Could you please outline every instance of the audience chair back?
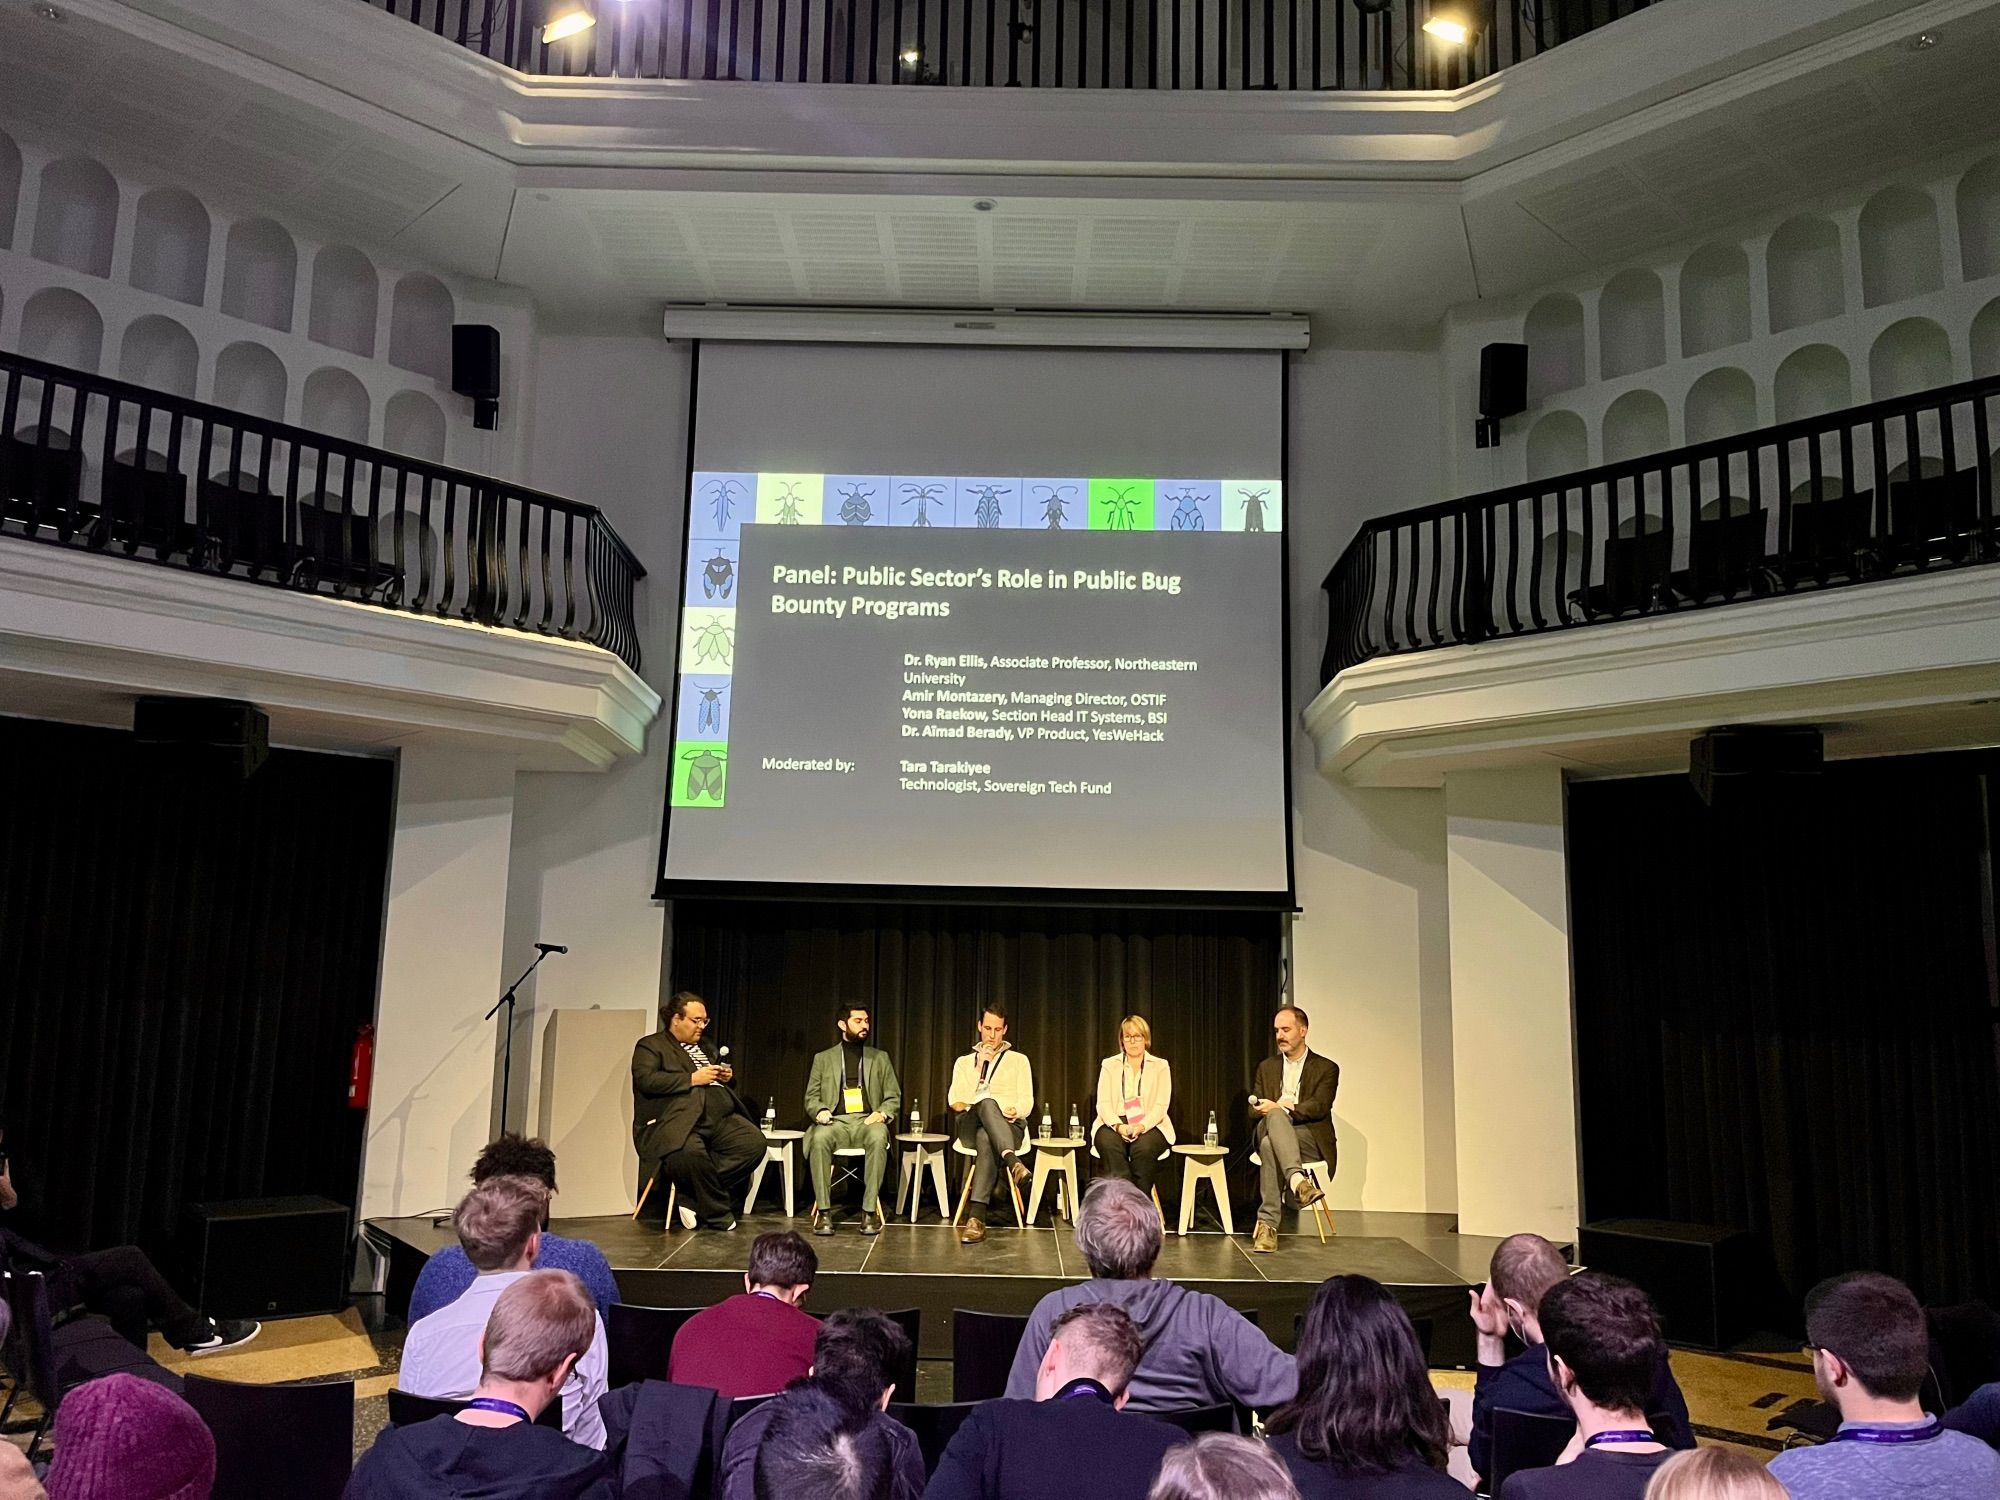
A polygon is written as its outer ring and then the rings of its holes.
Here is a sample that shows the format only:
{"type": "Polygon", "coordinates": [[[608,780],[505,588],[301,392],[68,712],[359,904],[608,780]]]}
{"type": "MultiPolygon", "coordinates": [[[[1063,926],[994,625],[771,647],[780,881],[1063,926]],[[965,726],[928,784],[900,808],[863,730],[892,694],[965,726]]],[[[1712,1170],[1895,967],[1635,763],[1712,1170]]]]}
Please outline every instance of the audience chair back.
{"type": "MultiPolygon", "coordinates": [[[[386,1392],[389,1424],[395,1427],[406,1427],[441,1416],[452,1416],[468,1407],[468,1401],[423,1396],[392,1387],[386,1392]]],[[[563,1406],[560,1397],[547,1404],[535,1419],[535,1425],[562,1430],[563,1406]]]]}
{"type": "Polygon", "coordinates": [[[1143,1415],[1173,1425],[1191,1435],[1212,1432],[1237,1433],[1237,1410],[1233,1402],[1213,1406],[1166,1411],[1149,1411],[1143,1415]]]}
{"type": "Polygon", "coordinates": [[[10,1367],[20,1385],[41,1405],[44,1413],[25,1450],[32,1463],[53,1423],[62,1393],[57,1375],[53,1322],[45,1273],[39,1271],[5,1272],[6,1293],[13,1324],[14,1351],[10,1351],[10,1367]],[[19,1365],[11,1362],[18,1355],[19,1365]]]}
{"type": "Polygon", "coordinates": [[[252,1385],[190,1374],[184,1377],[184,1397],[209,1427],[217,1445],[217,1478],[212,1500],[340,1500],[351,1470],[354,1438],[354,1390],[352,1382],[252,1385]]]}
{"type": "Polygon", "coordinates": [[[1029,1316],[956,1309],[953,1313],[952,1355],[953,1359],[953,1404],[1004,1397],[1010,1369],[1029,1322],[1029,1316]]]}
{"type": "Polygon", "coordinates": [[[920,1307],[888,1312],[883,1314],[899,1326],[909,1340],[910,1353],[903,1367],[894,1372],[893,1402],[914,1403],[916,1398],[917,1362],[919,1358],[922,1316],[920,1307]]]}
{"type": "Polygon", "coordinates": [[[1973,1303],[1925,1309],[1931,1353],[1931,1367],[1939,1382],[1941,1398],[1951,1407],[1962,1403],[1983,1385],[2000,1381],[2000,1313],[1981,1301],[1973,1303]]]}
{"type": "Polygon", "coordinates": [[[1486,1493],[1497,1496],[1506,1478],[1518,1471],[1552,1466],[1568,1445],[1577,1428],[1574,1419],[1499,1407],[1494,1414],[1491,1466],[1486,1493]]]}
{"type": "Polygon", "coordinates": [[[702,1308],[661,1308],[614,1302],[605,1315],[607,1350],[607,1388],[616,1389],[646,1379],[669,1380],[670,1350],[676,1333],[702,1308]]]}
{"type": "Polygon", "coordinates": [[[934,1474],[944,1451],[959,1428],[982,1402],[976,1401],[956,1401],[948,1404],[891,1403],[887,1414],[906,1425],[917,1438],[928,1474],[934,1474]]]}

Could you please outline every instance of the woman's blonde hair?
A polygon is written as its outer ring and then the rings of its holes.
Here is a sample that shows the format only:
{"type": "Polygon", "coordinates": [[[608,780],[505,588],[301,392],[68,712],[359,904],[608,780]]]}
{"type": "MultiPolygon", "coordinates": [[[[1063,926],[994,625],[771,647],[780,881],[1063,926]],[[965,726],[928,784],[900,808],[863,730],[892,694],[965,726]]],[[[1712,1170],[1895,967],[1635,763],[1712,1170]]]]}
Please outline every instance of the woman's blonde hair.
{"type": "Polygon", "coordinates": [[[1771,1475],[1762,1459],[1740,1449],[1717,1446],[1699,1448],[1674,1455],[1654,1473],[1645,1491],[1645,1500],[1784,1500],[1788,1493],[1778,1479],[1771,1475]]]}
{"type": "Polygon", "coordinates": [[[1119,1026],[1120,1041],[1128,1030],[1136,1032],[1150,1049],[1151,1041],[1151,1030],[1146,1018],[1137,1014],[1131,1014],[1122,1019],[1119,1026]]]}

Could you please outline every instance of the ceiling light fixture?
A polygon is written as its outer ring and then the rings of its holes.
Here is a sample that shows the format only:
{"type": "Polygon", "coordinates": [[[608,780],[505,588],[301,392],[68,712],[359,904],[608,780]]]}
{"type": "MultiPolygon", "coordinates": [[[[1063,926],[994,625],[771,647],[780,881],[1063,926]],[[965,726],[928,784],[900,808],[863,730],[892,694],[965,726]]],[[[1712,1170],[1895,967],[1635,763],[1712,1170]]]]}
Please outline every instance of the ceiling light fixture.
{"type": "Polygon", "coordinates": [[[594,15],[580,5],[576,5],[558,15],[545,24],[541,32],[541,39],[544,44],[550,44],[578,34],[595,26],[596,22],[594,15]]]}
{"type": "Polygon", "coordinates": [[[1937,46],[1941,39],[1940,33],[1925,31],[1917,34],[1907,39],[1903,45],[1905,50],[1912,52],[1921,52],[1929,50],[1937,46]]]}
{"type": "Polygon", "coordinates": [[[912,48],[902,51],[899,55],[900,62],[907,67],[916,67],[921,61],[921,53],[916,49],[912,48]]]}
{"type": "Polygon", "coordinates": [[[65,13],[54,4],[38,4],[33,7],[33,12],[37,17],[46,21],[60,23],[66,20],[65,13]]]}
{"type": "Polygon", "coordinates": [[[1471,24],[1461,13],[1448,11],[1429,17],[1420,29],[1437,40],[1452,46],[1465,46],[1471,37],[1471,24]]]}

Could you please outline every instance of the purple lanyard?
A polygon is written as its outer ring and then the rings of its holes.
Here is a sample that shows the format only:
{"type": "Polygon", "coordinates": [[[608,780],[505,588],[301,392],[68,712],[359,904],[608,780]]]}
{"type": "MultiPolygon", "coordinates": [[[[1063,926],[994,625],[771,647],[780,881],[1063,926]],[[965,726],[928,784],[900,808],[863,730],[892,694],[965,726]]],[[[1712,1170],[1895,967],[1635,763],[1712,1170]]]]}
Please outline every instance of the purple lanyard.
{"type": "Polygon", "coordinates": [[[1068,1400],[1088,1397],[1109,1403],[1114,1399],[1108,1389],[1096,1380],[1085,1377],[1074,1380],[1055,1393],[1053,1400],[1068,1400]]]}
{"type": "Polygon", "coordinates": [[[1586,1448],[1590,1448],[1617,1443],[1657,1443],[1658,1439],[1653,1432],[1647,1429],[1636,1430],[1608,1430],[1594,1434],[1584,1440],[1586,1448]]]}
{"type": "Polygon", "coordinates": [[[1874,1426],[1861,1426],[1843,1427],[1836,1433],[1835,1441],[1851,1441],[1887,1445],[1896,1445],[1928,1441],[1938,1437],[1943,1430],[1940,1423],[1933,1418],[1921,1426],[1906,1428],[1890,1428],[1874,1426]]]}
{"type": "Polygon", "coordinates": [[[517,1404],[500,1398],[486,1397],[476,1397],[467,1402],[467,1409],[477,1410],[512,1416],[525,1424],[531,1424],[533,1420],[525,1409],[517,1404]]]}

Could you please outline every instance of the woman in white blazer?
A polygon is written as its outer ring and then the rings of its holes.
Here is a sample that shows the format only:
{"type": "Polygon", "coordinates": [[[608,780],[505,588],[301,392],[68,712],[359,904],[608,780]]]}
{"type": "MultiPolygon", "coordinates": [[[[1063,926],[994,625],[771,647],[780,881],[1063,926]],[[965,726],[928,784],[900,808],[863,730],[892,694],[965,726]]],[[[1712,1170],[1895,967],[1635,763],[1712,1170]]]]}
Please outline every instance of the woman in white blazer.
{"type": "Polygon", "coordinates": [[[1129,1015],[1120,1024],[1120,1052],[1102,1062],[1097,1088],[1095,1148],[1101,1161],[1102,1175],[1132,1180],[1143,1193],[1152,1193],[1159,1165],[1176,1140],[1169,1114],[1172,1096],[1171,1070],[1166,1060],[1150,1054],[1150,1026],[1143,1016],[1129,1015]]]}

